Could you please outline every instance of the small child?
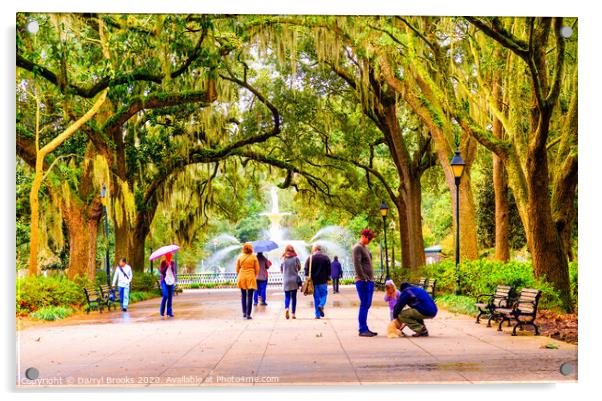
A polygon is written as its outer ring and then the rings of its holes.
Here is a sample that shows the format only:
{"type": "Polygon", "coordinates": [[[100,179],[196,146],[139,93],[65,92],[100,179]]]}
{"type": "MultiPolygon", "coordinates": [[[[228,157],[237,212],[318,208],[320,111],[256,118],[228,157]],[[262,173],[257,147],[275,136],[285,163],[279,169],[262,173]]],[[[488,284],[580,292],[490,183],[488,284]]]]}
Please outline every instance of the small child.
{"type": "Polygon", "coordinates": [[[393,313],[397,300],[401,293],[396,287],[392,279],[385,282],[385,293],[384,300],[389,303],[390,316],[390,320],[394,320],[393,313]]]}

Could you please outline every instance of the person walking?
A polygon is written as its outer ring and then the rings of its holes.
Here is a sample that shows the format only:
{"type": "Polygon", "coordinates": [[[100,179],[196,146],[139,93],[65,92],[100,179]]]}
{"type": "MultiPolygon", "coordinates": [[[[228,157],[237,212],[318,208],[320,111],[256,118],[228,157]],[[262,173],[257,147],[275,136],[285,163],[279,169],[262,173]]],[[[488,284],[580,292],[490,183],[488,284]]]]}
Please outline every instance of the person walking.
{"type": "Polygon", "coordinates": [[[126,263],[126,258],[121,258],[118,263],[118,265],[115,269],[115,271],[112,284],[114,288],[117,283],[119,293],[119,297],[121,308],[123,312],[127,312],[129,301],[130,284],[132,280],[133,276],[132,270],[130,266],[126,263]]]}
{"type": "Polygon", "coordinates": [[[416,337],[424,337],[429,335],[428,331],[424,323],[424,319],[431,319],[435,317],[438,311],[437,307],[430,295],[423,289],[419,287],[413,286],[406,282],[400,283],[400,294],[395,305],[393,313],[393,317],[401,323],[406,325],[416,333],[411,336],[416,337]],[[408,308],[404,309],[407,304],[408,308]]]}
{"type": "Polygon", "coordinates": [[[172,253],[165,254],[165,259],[161,261],[160,268],[160,278],[162,294],[162,299],[160,309],[160,315],[165,316],[165,310],[167,307],[167,315],[174,318],[172,306],[172,302],[176,280],[176,268],[175,263],[172,259],[172,253]]]}
{"type": "Polygon", "coordinates": [[[292,319],[296,319],[297,291],[299,287],[299,272],[301,269],[301,263],[297,255],[293,246],[289,244],[287,245],[283,254],[280,269],[282,273],[283,283],[283,289],[285,293],[285,316],[288,320],[290,316],[289,309],[292,305],[292,319]]]}
{"type": "Polygon", "coordinates": [[[259,295],[262,299],[261,305],[267,305],[266,298],[267,287],[268,279],[268,270],[271,264],[269,260],[264,256],[262,252],[257,253],[257,257],[260,269],[258,274],[256,278],[257,289],[254,293],[254,305],[257,307],[259,295]]]}
{"type": "Polygon", "coordinates": [[[333,289],[333,294],[335,293],[339,293],[339,281],[342,277],[342,268],[337,256],[334,256],[331,266],[331,273],[333,289]]]}
{"type": "Polygon", "coordinates": [[[310,274],[314,287],[314,296],[315,318],[318,319],[325,316],[324,311],[324,307],[326,303],[328,291],[328,281],[331,276],[331,262],[329,257],[325,254],[322,251],[321,245],[315,244],[312,248],[312,253],[305,263],[305,276],[309,278],[310,274]]]}
{"type": "Polygon", "coordinates": [[[362,230],[360,240],[352,249],[352,255],[355,272],[355,282],[356,288],[360,301],[358,316],[359,328],[359,336],[366,337],[372,337],[377,335],[377,333],[369,330],[367,323],[368,312],[371,306],[374,289],[374,284],[372,260],[372,256],[367,246],[374,237],[374,233],[368,228],[362,230]]]}
{"type": "Polygon", "coordinates": [[[243,318],[252,319],[251,316],[253,297],[253,293],[257,288],[257,283],[256,279],[260,269],[258,259],[253,253],[253,246],[249,243],[245,243],[242,248],[242,252],[236,262],[237,285],[241,290],[241,302],[243,314],[243,318]]]}

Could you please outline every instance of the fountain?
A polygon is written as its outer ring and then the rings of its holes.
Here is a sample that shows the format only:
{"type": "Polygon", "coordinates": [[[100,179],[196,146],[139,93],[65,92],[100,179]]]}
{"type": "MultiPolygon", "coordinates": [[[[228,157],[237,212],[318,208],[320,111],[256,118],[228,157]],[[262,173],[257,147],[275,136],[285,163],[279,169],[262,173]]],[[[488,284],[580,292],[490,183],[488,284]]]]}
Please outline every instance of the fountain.
{"type": "MultiPolygon", "coordinates": [[[[271,201],[271,210],[260,214],[268,217],[270,222],[269,228],[264,233],[266,239],[270,239],[278,244],[278,248],[264,254],[278,270],[285,247],[289,244],[293,246],[303,266],[309,255],[311,244],[317,243],[321,245],[325,253],[332,257],[337,255],[343,266],[350,266],[350,251],[353,244],[353,240],[345,228],[338,226],[328,226],[321,229],[307,242],[302,240],[286,239],[284,234],[286,230],[282,228],[281,223],[284,216],[293,215],[293,213],[280,211],[277,188],[273,186],[270,191],[271,201]]],[[[238,239],[229,234],[220,234],[208,242],[208,246],[213,248],[213,254],[202,263],[202,270],[214,272],[231,272],[235,270],[235,262],[242,245],[238,239]]]]}

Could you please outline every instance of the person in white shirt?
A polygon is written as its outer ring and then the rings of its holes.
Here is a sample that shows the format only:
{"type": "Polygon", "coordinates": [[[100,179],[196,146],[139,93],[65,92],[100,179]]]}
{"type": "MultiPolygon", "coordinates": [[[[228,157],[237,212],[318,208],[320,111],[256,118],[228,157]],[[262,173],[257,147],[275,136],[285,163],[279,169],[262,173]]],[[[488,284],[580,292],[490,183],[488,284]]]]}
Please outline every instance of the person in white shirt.
{"type": "Polygon", "coordinates": [[[126,263],[126,258],[121,258],[115,271],[113,278],[113,287],[117,284],[119,292],[119,297],[121,305],[122,311],[126,312],[128,307],[129,301],[130,284],[133,276],[132,268],[126,263]]]}

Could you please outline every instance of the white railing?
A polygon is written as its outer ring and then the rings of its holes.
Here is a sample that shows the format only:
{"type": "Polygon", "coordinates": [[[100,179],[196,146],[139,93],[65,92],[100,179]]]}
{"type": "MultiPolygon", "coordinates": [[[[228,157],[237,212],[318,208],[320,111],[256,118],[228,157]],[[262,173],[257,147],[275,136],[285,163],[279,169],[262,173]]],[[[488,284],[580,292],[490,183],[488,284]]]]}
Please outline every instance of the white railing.
{"type": "MultiPolygon", "coordinates": [[[[219,273],[204,273],[178,274],[178,286],[182,288],[223,287],[236,287],[237,275],[235,272],[221,272],[219,273]]],[[[282,285],[282,273],[279,271],[268,271],[268,286],[273,286],[282,285]]],[[[343,279],[351,279],[355,277],[355,272],[350,270],[343,270],[343,279]]],[[[375,270],[374,273],[375,278],[380,277],[380,270],[375,270]]]]}

